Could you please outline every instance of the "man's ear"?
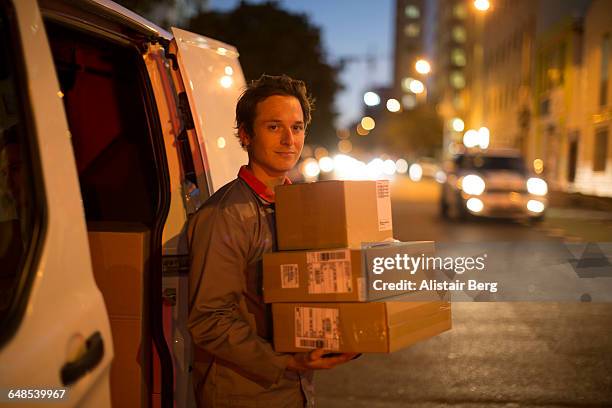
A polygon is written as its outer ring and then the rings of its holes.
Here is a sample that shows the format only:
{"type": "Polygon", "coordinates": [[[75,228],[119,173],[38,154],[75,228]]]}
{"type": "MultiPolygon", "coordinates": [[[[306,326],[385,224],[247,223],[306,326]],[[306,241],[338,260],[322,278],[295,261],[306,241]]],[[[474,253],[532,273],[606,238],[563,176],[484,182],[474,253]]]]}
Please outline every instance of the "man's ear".
{"type": "Polygon", "coordinates": [[[251,140],[250,136],[244,127],[245,126],[241,126],[238,130],[238,134],[242,147],[246,149],[249,145],[251,140]]]}

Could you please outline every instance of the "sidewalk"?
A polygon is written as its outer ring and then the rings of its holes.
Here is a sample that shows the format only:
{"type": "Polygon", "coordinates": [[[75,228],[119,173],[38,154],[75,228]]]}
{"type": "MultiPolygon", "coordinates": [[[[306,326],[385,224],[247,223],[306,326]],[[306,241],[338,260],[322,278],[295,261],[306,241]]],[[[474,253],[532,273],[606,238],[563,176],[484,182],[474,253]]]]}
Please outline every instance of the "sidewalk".
{"type": "Polygon", "coordinates": [[[612,197],[601,197],[586,195],[579,193],[570,193],[559,191],[550,191],[548,196],[549,200],[549,207],[568,208],[575,208],[605,211],[612,211],[612,197]]]}

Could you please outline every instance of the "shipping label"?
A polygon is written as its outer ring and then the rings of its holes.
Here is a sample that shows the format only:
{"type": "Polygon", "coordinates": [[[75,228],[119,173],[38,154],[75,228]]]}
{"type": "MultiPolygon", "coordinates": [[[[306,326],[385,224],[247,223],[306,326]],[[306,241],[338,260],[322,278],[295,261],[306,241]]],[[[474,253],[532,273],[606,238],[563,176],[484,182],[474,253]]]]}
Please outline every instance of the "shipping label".
{"type": "Polygon", "coordinates": [[[295,307],[295,346],[301,348],[322,348],[326,350],[335,351],[340,349],[339,310],[334,308],[295,307]]]}
{"type": "Polygon", "coordinates": [[[297,264],[280,264],[281,280],[281,286],[283,289],[288,288],[299,288],[299,272],[297,264]]]}
{"type": "Polygon", "coordinates": [[[388,180],[380,180],[376,182],[377,207],[378,219],[378,227],[379,231],[392,230],[392,215],[391,206],[390,189],[390,185],[388,180]]]}
{"type": "Polygon", "coordinates": [[[345,250],[307,252],[308,285],[308,293],[314,294],[337,293],[348,293],[352,292],[352,277],[350,255],[350,250],[345,250]]]}

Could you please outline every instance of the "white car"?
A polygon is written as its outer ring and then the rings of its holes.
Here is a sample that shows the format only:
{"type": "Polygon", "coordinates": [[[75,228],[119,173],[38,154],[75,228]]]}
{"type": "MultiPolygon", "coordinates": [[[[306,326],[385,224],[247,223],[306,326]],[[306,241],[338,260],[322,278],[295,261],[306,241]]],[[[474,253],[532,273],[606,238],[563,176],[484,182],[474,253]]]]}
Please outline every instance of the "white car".
{"type": "Polygon", "coordinates": [[[523,158],[518,151],[507,149],[490,149],[482,151],[470,151],[456,155],[445,167],[446,175],[446,182],[442,185],[441,202],[441,213],[444,217],[463,218],[468,215],[487,217],[518,218],[526,218],[536,221],[543,219],[548,203],[547,197],[548,189],[547,184],[543,179],[532,174],[528,171],[523,158]]]}

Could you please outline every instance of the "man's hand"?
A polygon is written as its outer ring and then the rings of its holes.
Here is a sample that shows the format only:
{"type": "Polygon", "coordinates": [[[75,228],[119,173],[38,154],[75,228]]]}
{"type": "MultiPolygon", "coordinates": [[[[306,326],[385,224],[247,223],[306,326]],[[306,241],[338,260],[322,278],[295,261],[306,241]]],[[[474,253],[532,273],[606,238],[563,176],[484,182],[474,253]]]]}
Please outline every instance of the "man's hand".
{"type": "Polygon", "coordinates": [[[332,357],[322,357],[326,352],[322,349],[317,349],[307,353],[297,353],[292,356],[291,357],[287,365],[287,370],[300,372],[301,371],[325,369],[330,369],[340,364],[342,364],[356,357],[360,353],[348,353],[336,354],[332,357]]]}

